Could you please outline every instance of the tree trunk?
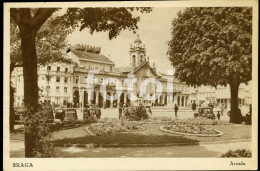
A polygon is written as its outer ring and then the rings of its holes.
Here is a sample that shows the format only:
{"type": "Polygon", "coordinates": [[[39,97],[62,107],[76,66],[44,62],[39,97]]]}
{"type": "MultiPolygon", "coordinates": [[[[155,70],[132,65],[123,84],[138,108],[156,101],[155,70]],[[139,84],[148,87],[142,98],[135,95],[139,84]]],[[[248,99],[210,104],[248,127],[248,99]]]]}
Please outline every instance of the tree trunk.
{"type": "MultiPolygon", "coordinates": [[[[35,40],[37,31],[32,27],[27,25],[28,26],[21,26],[20,29],[21,42],[22,56],[23,69],[24,83],[24,101],[25,107],[31,108],[32,110],[32,114],[33,114],[37,111],[38,105],[38,87],[37,78],[38,80],[37,71],[37,60],[36,49],[35,40]]],[[[25,126],[25,138],[25,157],[33,157],[32,154],[33,150],[35,146],[35,138],[31,133],[30,129],[26,129],[26,124],[25,126]]]]}
{"type": "Polygon", "coordinates": [[[231,99],[231,106],[230,119],[230,123],[241,123],[241,118],[242,120],[241,115],[242,117],[240,109],[238,107],[238,92],[239,84],[240,84],[237,76],[235,75],[237,74],[233,74],[230,83],[231,99]]]}

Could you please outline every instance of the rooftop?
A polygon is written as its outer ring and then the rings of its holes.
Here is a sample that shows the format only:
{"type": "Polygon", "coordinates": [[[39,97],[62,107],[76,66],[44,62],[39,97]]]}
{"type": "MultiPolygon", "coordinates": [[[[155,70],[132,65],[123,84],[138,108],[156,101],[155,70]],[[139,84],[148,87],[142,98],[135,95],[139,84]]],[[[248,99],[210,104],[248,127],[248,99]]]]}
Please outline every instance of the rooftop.
{"type": "Polygon", "coordinates": [[[90,61],[92,61],[106,63],[112,64],[115,65],[115,63],[107,57],[101,54],[89,53],[89,52],[77,50],[74,49],[70,51],[79,58],[82,59],[90,61]]]}

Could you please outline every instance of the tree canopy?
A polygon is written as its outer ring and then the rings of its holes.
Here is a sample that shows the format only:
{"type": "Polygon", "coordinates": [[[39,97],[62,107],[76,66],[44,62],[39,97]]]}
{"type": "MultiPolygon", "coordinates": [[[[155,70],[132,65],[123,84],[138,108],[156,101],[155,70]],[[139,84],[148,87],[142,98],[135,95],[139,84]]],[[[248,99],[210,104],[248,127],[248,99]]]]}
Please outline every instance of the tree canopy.
{"type": "Polygon", "coordinates": [[[182,12],[178,12],[178,17],[173,20],[172,25],[172,39],[168,42],[169,48],[169,59],[176,70],[175,75],[179,80],[184,81],[188,84],[193,85],[210,85],[215,87],[218,85],[227,85],[233,79],[230,79],[233,74],[237,74],[238,83],[245,83],[252,79],[252,8],[242,7],[219,7],[209,8],[187,8],[182,12]]]}
{"type": "MultiPolygon", "coordinates": [[[[37,36],[36,37],[36,48],[38,61],[37,61],[39,65],[45,65],[49,63],[62,61],[63,62],[69,62],[69,59],[65,58],[65,55],[67,46],[67,42],[66,40],[67,36],[71,31],[71,29],[63,25],[59,25],[55,18],[55,16],[52,16],[45,22],[38,32],[37,36]]],[[[11,31],[10,38],[10,50],[11,66],[14,67],[18,66],[22,66],[22,56],[21,43],[20,32],[18,27],[16,23],[11,19],[11,23],[10,30],[11,31]]]]}

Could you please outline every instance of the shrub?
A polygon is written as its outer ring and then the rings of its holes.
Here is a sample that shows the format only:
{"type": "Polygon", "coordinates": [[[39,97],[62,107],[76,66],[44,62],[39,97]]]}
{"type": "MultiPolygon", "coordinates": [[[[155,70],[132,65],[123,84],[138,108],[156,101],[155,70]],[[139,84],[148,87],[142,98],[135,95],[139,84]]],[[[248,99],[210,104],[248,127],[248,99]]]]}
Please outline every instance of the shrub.
{"type": "Polygon", "coordinates": [[[138,107],[134,107],[128,108],[127,112],[125,114],[126,119],[133,120],[131,121],[136,121],[148,119],[148,115],[146,110],[145,107],[141,106],[136,106],[138,107]]]}
{"type": "Polygon", "coordinates": [[[249,150],[243,149],[239,149],[237,150],[230,150],[227,152],[221,155],[220,157],[225,158],[235,158],[252,157],[252,152],[249,150]]]}

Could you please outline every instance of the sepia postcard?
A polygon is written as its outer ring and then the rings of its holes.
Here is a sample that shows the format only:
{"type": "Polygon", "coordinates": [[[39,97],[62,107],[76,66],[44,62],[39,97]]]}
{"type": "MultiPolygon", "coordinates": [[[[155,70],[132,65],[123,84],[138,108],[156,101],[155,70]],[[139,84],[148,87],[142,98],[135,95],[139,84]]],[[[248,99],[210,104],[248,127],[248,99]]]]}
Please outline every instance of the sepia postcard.
{"type": "Polygon", "coordinates": [[[3,82],[4,101],[3,106],[3,156],[4,170],[214,170],[258,170],[258,164],[258,4],[257,0],[206,1],[198,0],[182,1],[148,1],[56,2],[4,3],[4,48],[3,59],[4,63],[3,82]]]}

